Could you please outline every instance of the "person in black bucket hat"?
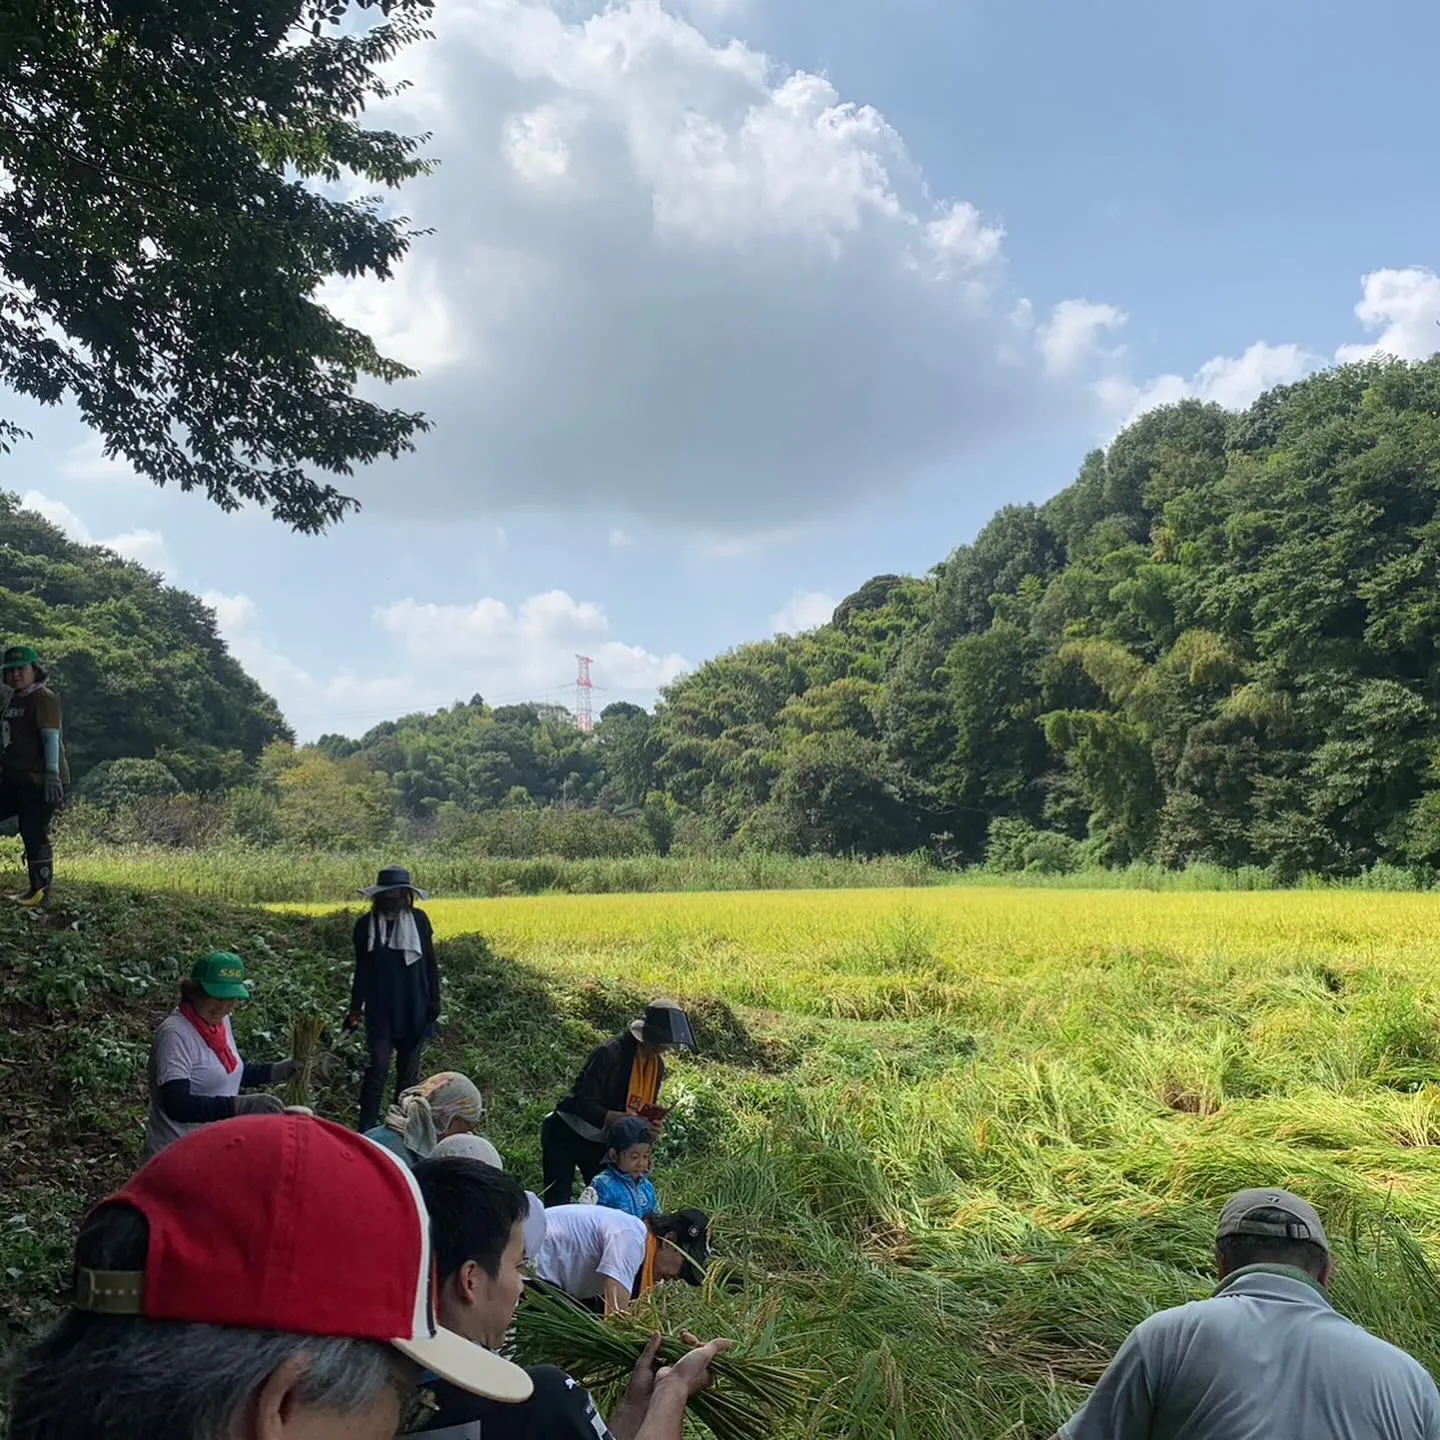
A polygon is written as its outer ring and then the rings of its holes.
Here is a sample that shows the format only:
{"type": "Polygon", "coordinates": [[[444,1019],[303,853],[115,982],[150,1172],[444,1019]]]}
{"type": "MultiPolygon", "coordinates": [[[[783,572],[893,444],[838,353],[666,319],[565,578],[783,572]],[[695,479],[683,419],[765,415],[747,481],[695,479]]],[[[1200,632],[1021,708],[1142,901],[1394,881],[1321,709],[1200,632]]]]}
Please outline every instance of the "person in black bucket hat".
{"type": "Polygon", "coordinates": [[[692,1027],[684,1011],[671,1000],[656,1000],[621,1034],[595,1049],[569,1091],[542,1123],[541,1134],[545,1206],[550,1207],[571,1203],[576,1169],[588,1185],[605,1163],[607,1134],[612,1126],[630,1114],[643,1118],[654,1132],[659,1130],[667,1113],[658,1103],[665,1076],[664,1053],[677,1049],[696,1050],[692,1027]]]}
{"type": "Polygon", "coordinates": [[[409,871],[402,866],[387,866],[380,871],[376,883],[358,892],[371,901],[371,909],[357,919],[353,934],[355,965],[350,1007],[344,1027],[349,1033],[365,1022],[368,1057],[360,1091],[359,1130],[367,1131],[379,1123],[385,1088],[393,1060],[396,1071],[395,1097],[398,1105],[401,1092],[419,1083],[421,1054],[425,1040],[432,1037],[440,1011],[440,984],[431,923],[414,902],[429,896],[414,885],[409,871]]]}

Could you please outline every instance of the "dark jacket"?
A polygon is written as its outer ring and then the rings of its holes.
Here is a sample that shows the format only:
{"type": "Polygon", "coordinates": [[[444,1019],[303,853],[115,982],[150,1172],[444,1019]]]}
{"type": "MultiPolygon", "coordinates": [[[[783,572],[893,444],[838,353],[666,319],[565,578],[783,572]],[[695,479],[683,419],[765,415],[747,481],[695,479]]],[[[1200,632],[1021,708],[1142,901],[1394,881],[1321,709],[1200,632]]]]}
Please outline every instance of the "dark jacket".
{"type": "MultiPolygon", "coordinates": [[[[570,1090],[556,1106],[556,1111],[576,1133],[593,1142],[602,1142],[605,1138],[606,1113],[611,1111],[624,1112],[628,1102],[630,1077],[638,1043],[628,1030],[599,1047],[592,1053],[570,1090]]],[[[664,1084],[665,1068],[662,1058],[660,1066],[660,1086],[664,1084]]]]}
{"type": "Polygon", "coordinates": [[[551,1365],[529,1368],[534,1387],[532,1398],[522,1403],[502,1403],[473,1396],[444,1381],[421,1381],[437,1401],[438,1409],[420,1433],[431,1436],[433,1440],[611,1440],[611,1436],[589,1393],[565,1372],[551,1365]]]}
{"type": "Polygon", "coordinates": [[[350,1006],[351,1014],[363,1014],[369,1035],[385,1035],[400,1045],[424,1040],[440,1014],[440,985],[431,924],[422,910],[413,910],[422,950],[421,960],[407,966],[403,953],[378,944],[374,950],[369,949],[371,911],[357,918],[353,933],[355,967],[350,1006]]]}

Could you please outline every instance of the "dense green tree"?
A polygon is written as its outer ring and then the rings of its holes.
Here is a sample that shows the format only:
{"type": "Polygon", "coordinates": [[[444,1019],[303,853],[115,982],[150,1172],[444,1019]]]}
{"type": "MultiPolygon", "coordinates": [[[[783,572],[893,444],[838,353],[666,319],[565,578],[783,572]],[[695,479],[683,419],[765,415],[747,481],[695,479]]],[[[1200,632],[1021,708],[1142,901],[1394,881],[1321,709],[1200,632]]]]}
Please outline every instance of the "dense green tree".
{"type": "MultiPolygon", "coordinates": [[[[148,0],[15,0],[0,11],[0,169],[0,377],[11,389],[48,405],[72,400],[105,447],[157,483],[199,490],[227,510],[252,501],[298,530],[315,532],[355,505],[313,472],[345,477],[359,464],[408,449],[422,418],[382,407],[356,393],[361,376],[390,381],[411,373],[380,355],[368,337],[337,319],[316,297],[327,279],[389,275],[409,244],[408,221],[384,215],[373,198],[346,199],[337,181],[391,188],[425,171],[414,140],[360,124],[365,102],[390,93],[380,69],[422,32],[433,0],[384,0],[381,24],[346,23],[376,0],[260,0],[199,6],[148,0]]],[[[13,421],[0,420],[0,444],[21,435],[13,421]]]]}
{"type": "Polygon", "coordinates": [[[75,781],[103,761],[160,760],[178,782],[188,790],[212,790],[240,783],[266,744],[291,736],[274,701],[247,676],[217,633],[214,613],[194,596],[165,585],[152,573],[101,548],[76,544],[49,522],[22,507],[15,496],[0,491],[0,641],[36,645],[64,702],[66,744],[75,781]]]}

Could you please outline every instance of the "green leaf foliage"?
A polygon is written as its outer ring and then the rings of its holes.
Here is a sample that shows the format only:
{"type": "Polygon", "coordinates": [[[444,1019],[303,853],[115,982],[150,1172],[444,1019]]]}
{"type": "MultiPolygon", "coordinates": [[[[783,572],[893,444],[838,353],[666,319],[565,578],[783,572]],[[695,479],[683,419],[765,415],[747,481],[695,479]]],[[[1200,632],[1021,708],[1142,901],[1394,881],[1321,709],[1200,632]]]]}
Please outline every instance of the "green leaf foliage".
{"type": "Polygon", "coordinates": [[[1009,506],[923,579],[879,576],[839,605],[831,623],[810,634],[742,647],[688,675],[667,693],[651,725],[654,773],[668,794],[730,834],[788,848],[872,853],[925,846],[943,857],[1029,865],[1069,867],[1081,851],[1091,859],[1268,867],[1275,874],[1350,873],[1379,864],[1433,865],[1440,856],[1440,663],[1440,360],[1414,364],[1380,361],[1333,370],[1268,394],[1241,415],[1190,400],[1149,413],[1085,461],[1075,482],[1043,506],[1009,506]]]}
{"type": "MultiPolygon", "coordinates": [[[[408,220],[383,213],[374,194],[343,199],[345,187],[391,188],[427,169],[416,139],[362,126],[363,106],[392,92],[378,71],[423,31],[432,0],[249,0],[246,4],[176,5],[154,0],[16,0],[0,12],[0,171],[0,381],[44,405],[72,401],[104,446],[151,480],[201,492],[228,511],[250,502],[308,533],[341,518],[355,503],[312,472],[345,477],[357,465],[409,449],[422,417],[381,407],[355,393],[362,376],[391,381],[411,373],[381,356],[367,336],[337,319],[318,298],[327,280],[390,276],[412,238],[408,220]],[[379,23],[344,24],[353,11],[377,10],[379,23]]],[[[0,447],[22,433],[0,417],[0,447]]]]}
{"type": "Polygon", "coordinates": [[[217,633],[214,613],[196,597],[167,585],[149,571],[100,547],[76,544],[9,494],[0,491],[0,640],[35,645],[64,707],[65,739],[73,777],[86,795],[105,807],[173,793],[175,789],[210,790],[238,782],[271,741],[292,738],[276,704],[242,669],[217,633]]]}

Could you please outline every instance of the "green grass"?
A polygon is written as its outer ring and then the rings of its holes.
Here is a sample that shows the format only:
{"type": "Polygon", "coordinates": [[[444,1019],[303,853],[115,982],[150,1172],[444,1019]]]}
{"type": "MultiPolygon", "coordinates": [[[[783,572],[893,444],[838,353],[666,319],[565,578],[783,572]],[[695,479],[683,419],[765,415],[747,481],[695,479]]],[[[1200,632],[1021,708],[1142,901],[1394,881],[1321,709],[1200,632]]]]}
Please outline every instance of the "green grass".
{"type": "MultiPolygon", "coordinates": [[[[724,1263],[706,1290],[664,1286],[655,1305],[665,1325],[742,1335],[755,1352],[814,1369],[817,1398],[798,1434],[828,1437],[1050,1437],[1133,1324],[1153,1309],[1207,1293],[1214,1212],[1229,1192],[1249,1184],[1291,1184],[1319,1204],[1340,1244],[1339,1305],[1440,1372],[1440,1297],[1424,1259],[1440,1247],[1440,946],[1429,897],[1372,893],[1203,894],[942,887],[927,889],[579,896],[432,902],[447,983],[446,1032],[428,1064],[464,1068],[492,1093],[492,1135],[515,1173],[535,1184],[538,1124],[590,1045],[619,1026],[650,993],[671,991],[692,1006],[703,1053],[678,1064],[666,1098],[677,1105],[656,1179],[663,1203],[707,1206],[724,1263]]],[[[295,1010],[317,1004],[338,1022],[346,1001],[348,921],[343,915],[261,911],[132,888],[81,887],[51,923],[0,910],[0,1062],[20,1133],[5,1149],[0,1225],[4,1320],[14,1335],[43,1319],[55,1306],[74,1217],[139,1156],[143,1048],[190,953],[221,944],[246,956],[260,987],[240,1022],[242,1048],[255,1059],[277,1054],[295,1010]]],[[[351,1049],[319,1094],[323,1112],[350,1119],[357,1055],[351,1049]]]]}
{"type": "MultiPolygon", "coordinates": [[[[546,856],[524,859],[490,856],[454,847],[315,853],[229,844],[198,850],[116,847],[61,853],[58,870],[62,884],[69,881],[132,886],[244,903],[279,901],[344,903],[354,897],[359,886],[371,883],[382,865],[409,864],[420,884],[440,895],[509,896],[557,892],[592,894],[622,892],[785,889],[927,885],[945,877],[919,858],[902,857],[872,861],[732,853],[709,856],[642,856],[580,860],[546,856]]],[[[0,863],[18,864],[18,844],[0,841],[0,863]]]]}

